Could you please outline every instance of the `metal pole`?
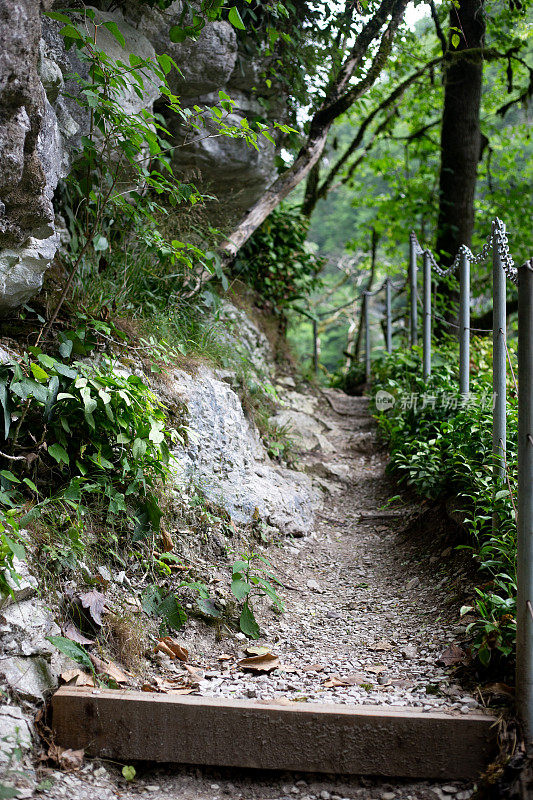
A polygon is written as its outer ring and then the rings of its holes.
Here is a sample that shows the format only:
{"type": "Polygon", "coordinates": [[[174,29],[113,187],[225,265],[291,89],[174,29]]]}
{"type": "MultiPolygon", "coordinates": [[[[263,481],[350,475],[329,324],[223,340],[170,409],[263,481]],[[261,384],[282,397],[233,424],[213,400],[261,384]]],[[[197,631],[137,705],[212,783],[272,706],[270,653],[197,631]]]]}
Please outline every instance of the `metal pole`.
{"type": "Polygon", "coordinates": [[[517,708],[525,727],[527,740],[531,743],[533,734],[533,522],[533,260],[529,260],[518,271],[519,280],[518,297],[518,379],[519,387],[518,410],[518,516],[517,571],[518,575],[516,672],[517,708]]]}
{"type": "Polygon", "coordinates": [[[428,379],[431,373],[431,277],[431,264],[430,257],[428,252],[424,252],[423,259],[423,374],[424,380],[428,379]]]}
{"type": "Polygon", "coordinates": [[[470,262],[468,256],[462,253],[460,263],[460,296],[459,319],[460,370],[460,393],[466,398],[469,393],[469,373],[470,351],[470,262]]]}
{"type": "Polygon", "coordinates": [[[365,377],[367,382],[369,381],[371,372],[371,350],[369,316],[369,299],[367,294],[365,292],[364,299],[364,315],[365,337],[365,377]]]}
{"type": "Polygon", "coordinates": [[[318,338],[317,321],[313,319],[313,358],[314,370],[316,376],[319,372],[319,355],[318,338]]]}
{"type": "Polygon", "coordinates": [[[414,235],[410,235],[409,260],[409,270],[410,292],[410,320],[411,342],[411,346],[417,345],[417,267],[416,244],[414,235]]]}
{"type": "Polygon", "coordinates": [[[386,296],[386,347],[388,354],[392,353],[392,315],[391,292],[391,282],[388,277],[385,284],[386,296]]]}
{"type": "Polygon", "coordinates": [[[497,234],[493,223],[493,368],[493,454],[494,458],[493,471],[495,486],[500,485],[505,479],[505,472],[504,457],[506,450],[506,354],[505,345],[506,323],[506,278],[502,266],[496,239],[497,234]]]}

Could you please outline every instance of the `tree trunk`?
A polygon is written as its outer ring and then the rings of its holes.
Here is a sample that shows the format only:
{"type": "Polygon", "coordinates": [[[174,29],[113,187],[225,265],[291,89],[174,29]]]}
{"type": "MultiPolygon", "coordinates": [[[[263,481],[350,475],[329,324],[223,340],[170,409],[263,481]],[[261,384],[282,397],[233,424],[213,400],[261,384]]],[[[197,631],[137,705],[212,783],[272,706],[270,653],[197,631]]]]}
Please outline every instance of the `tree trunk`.
{"type": "Polygon", "coordinates": [[[330,127],[335,120],[349,109],[358,98],[372,86],[385,66],[391,50],[394,35],[402,20],[408,0],[382,0],[381,4],[357,36],[353,46],[336,75],[332,79],[326,91],[326,97],[311,120],[308,137],[292,166],[281,175],[244,216],[221,248],[224,260],[230,261],[242,246],[271,212],[308,174],[322,154],[330,127]],[[381,37],[378,50],[365,76],[355,84],[350,83],[353,74],[363,61],[374,41],[378,38],[390,15],[390,20],[381,37]]]}
{"type": "MultiPolygon", "coordinates": [[[[461,244],[471,245],[474,221],[474,199],[478,164],[481,146],[480,107],[483,71],[483,54],[470,54],[462,58],[449,58],[445,74],[445,88],[441,135],[441,160],[439,190],[439,208],[436,249],[440,262],[446,265],[451,262],[461,244]]],[[[451,7],[450,16],[450,27],[460,30],[460,42],[455,52],[483,47],[485,30],[484,0],[460,0],[460,8],[451,7]]],[[[450,35],[450,50],[454,50],[451,40],[458,32],[451,30],[450,35]]]]}

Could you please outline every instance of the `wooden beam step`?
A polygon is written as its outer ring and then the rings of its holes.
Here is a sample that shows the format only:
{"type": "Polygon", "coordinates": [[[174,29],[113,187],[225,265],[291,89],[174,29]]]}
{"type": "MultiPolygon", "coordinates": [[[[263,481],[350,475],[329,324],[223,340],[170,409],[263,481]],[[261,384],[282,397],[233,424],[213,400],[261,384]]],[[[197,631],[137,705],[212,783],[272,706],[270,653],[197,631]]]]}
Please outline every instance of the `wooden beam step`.
{"type": "Polygon", "coordinates": [[[128,762],[137,760],[185,764],[427,779],[474,779],[484,770],[497,751],[495,718],[485,714],[452,715],[438,712],[426,713],[400,708],[330,704],[264,702],[102,689],[63,687],[53,696],[53,725],[57,744],[69,748],[86,750],[87,754],[128,762]]]}

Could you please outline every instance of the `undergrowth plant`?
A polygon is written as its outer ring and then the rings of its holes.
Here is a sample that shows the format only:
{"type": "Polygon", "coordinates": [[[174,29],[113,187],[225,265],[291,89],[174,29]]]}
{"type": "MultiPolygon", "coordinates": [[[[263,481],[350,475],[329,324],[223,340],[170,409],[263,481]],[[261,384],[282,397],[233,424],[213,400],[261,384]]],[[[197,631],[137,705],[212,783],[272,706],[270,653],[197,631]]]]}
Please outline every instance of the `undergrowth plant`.
{"type": "MultiPolygon", "coordinates": [[[[468,626],[478,658],[483,665],[488,665],[495,653],[506,659],[513,655],[516,629],[516,524],[513,494],[516,486],[517,432],[517,398],[514,383],[509,376],[507,413],[508,425],[507,453],[505,458],[506,482],[495,487],[493,477],[491,343],[485,340],[473,340],[471,355],[471,388],[468,402],[461,397],[458,388],[458,351],[456,343],[445,345],[436,350],[432,374],[426,383],[422,378],[420,349],[400,350],[376,360],[373,381],[373,393],[384,389],[394,397],[394,406],[376,414],[380,428],[389,445],[391,455],[390,469],[423,497],[442,500],[452,497],[471,539],[471,544],[460,545],[470,550],[480,569],[483,582],[476,589],[472,604],[463,608],[462,613],[477,616],[468,626]],[[493,530],[493,514],[497,524],[493,530]]],[[[514,347],[510,342],[510,356],[514,359],[514,347]]]]}

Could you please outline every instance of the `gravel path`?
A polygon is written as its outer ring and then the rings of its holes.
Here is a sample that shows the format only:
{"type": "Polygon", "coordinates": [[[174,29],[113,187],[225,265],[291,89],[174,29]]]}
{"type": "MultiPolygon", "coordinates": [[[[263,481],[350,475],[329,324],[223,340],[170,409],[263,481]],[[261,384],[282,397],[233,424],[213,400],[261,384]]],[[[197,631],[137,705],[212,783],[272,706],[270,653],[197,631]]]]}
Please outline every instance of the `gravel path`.
{"type": "MultiPolygon", "coordinates": [[[[406,503],[392,508],[384,504],[399,491],[385,475],[386,455],[377,445],[365,398],[353,398],[328,390],[317,412],[328,428],[329,455],[308,453],[301,458],[306,468],[326,478],[330,491],[318,516],[317,528],[305,539],[294,540],[268,554],[287,588],[283,592],[286,610],[280,617],[266,604],[258,611],[264,635],[258,642],[280,658],[281,669],[257,676],[241,672],[235,663],[249,643],[242,634],[197,647],[193,664],[202,673],[198,692],[203,695],[360,704],[383,704],[462,714],[480,708],[475,698],[454,682],[451,671],[440,663],[439,656],[453,643],[460,643],[465,628],[458,618],[458,609],[469,586],[466,568],[450,548],[441,520],[433,520],[430,512],[416,522],[421,506],[406,503]]],[[[184,768],[143,770],[132,785],[125,784],[115,766],[93,762],[76,775],[49,773],[54,785],[42,791],[42,797],[96,800],[145,798],[178,798],[216,800],[220,798],[261,798],[265,800],[336,800],[354,798],[393,800],[468,800],[475,787],[465,784],[403,783],[355,778],[184,768]]],[[[181,674],[185,667],[161,660],[161,667],[181,674]]],[[[194,654],[194,634],[187,644],[194,654]]]]}

